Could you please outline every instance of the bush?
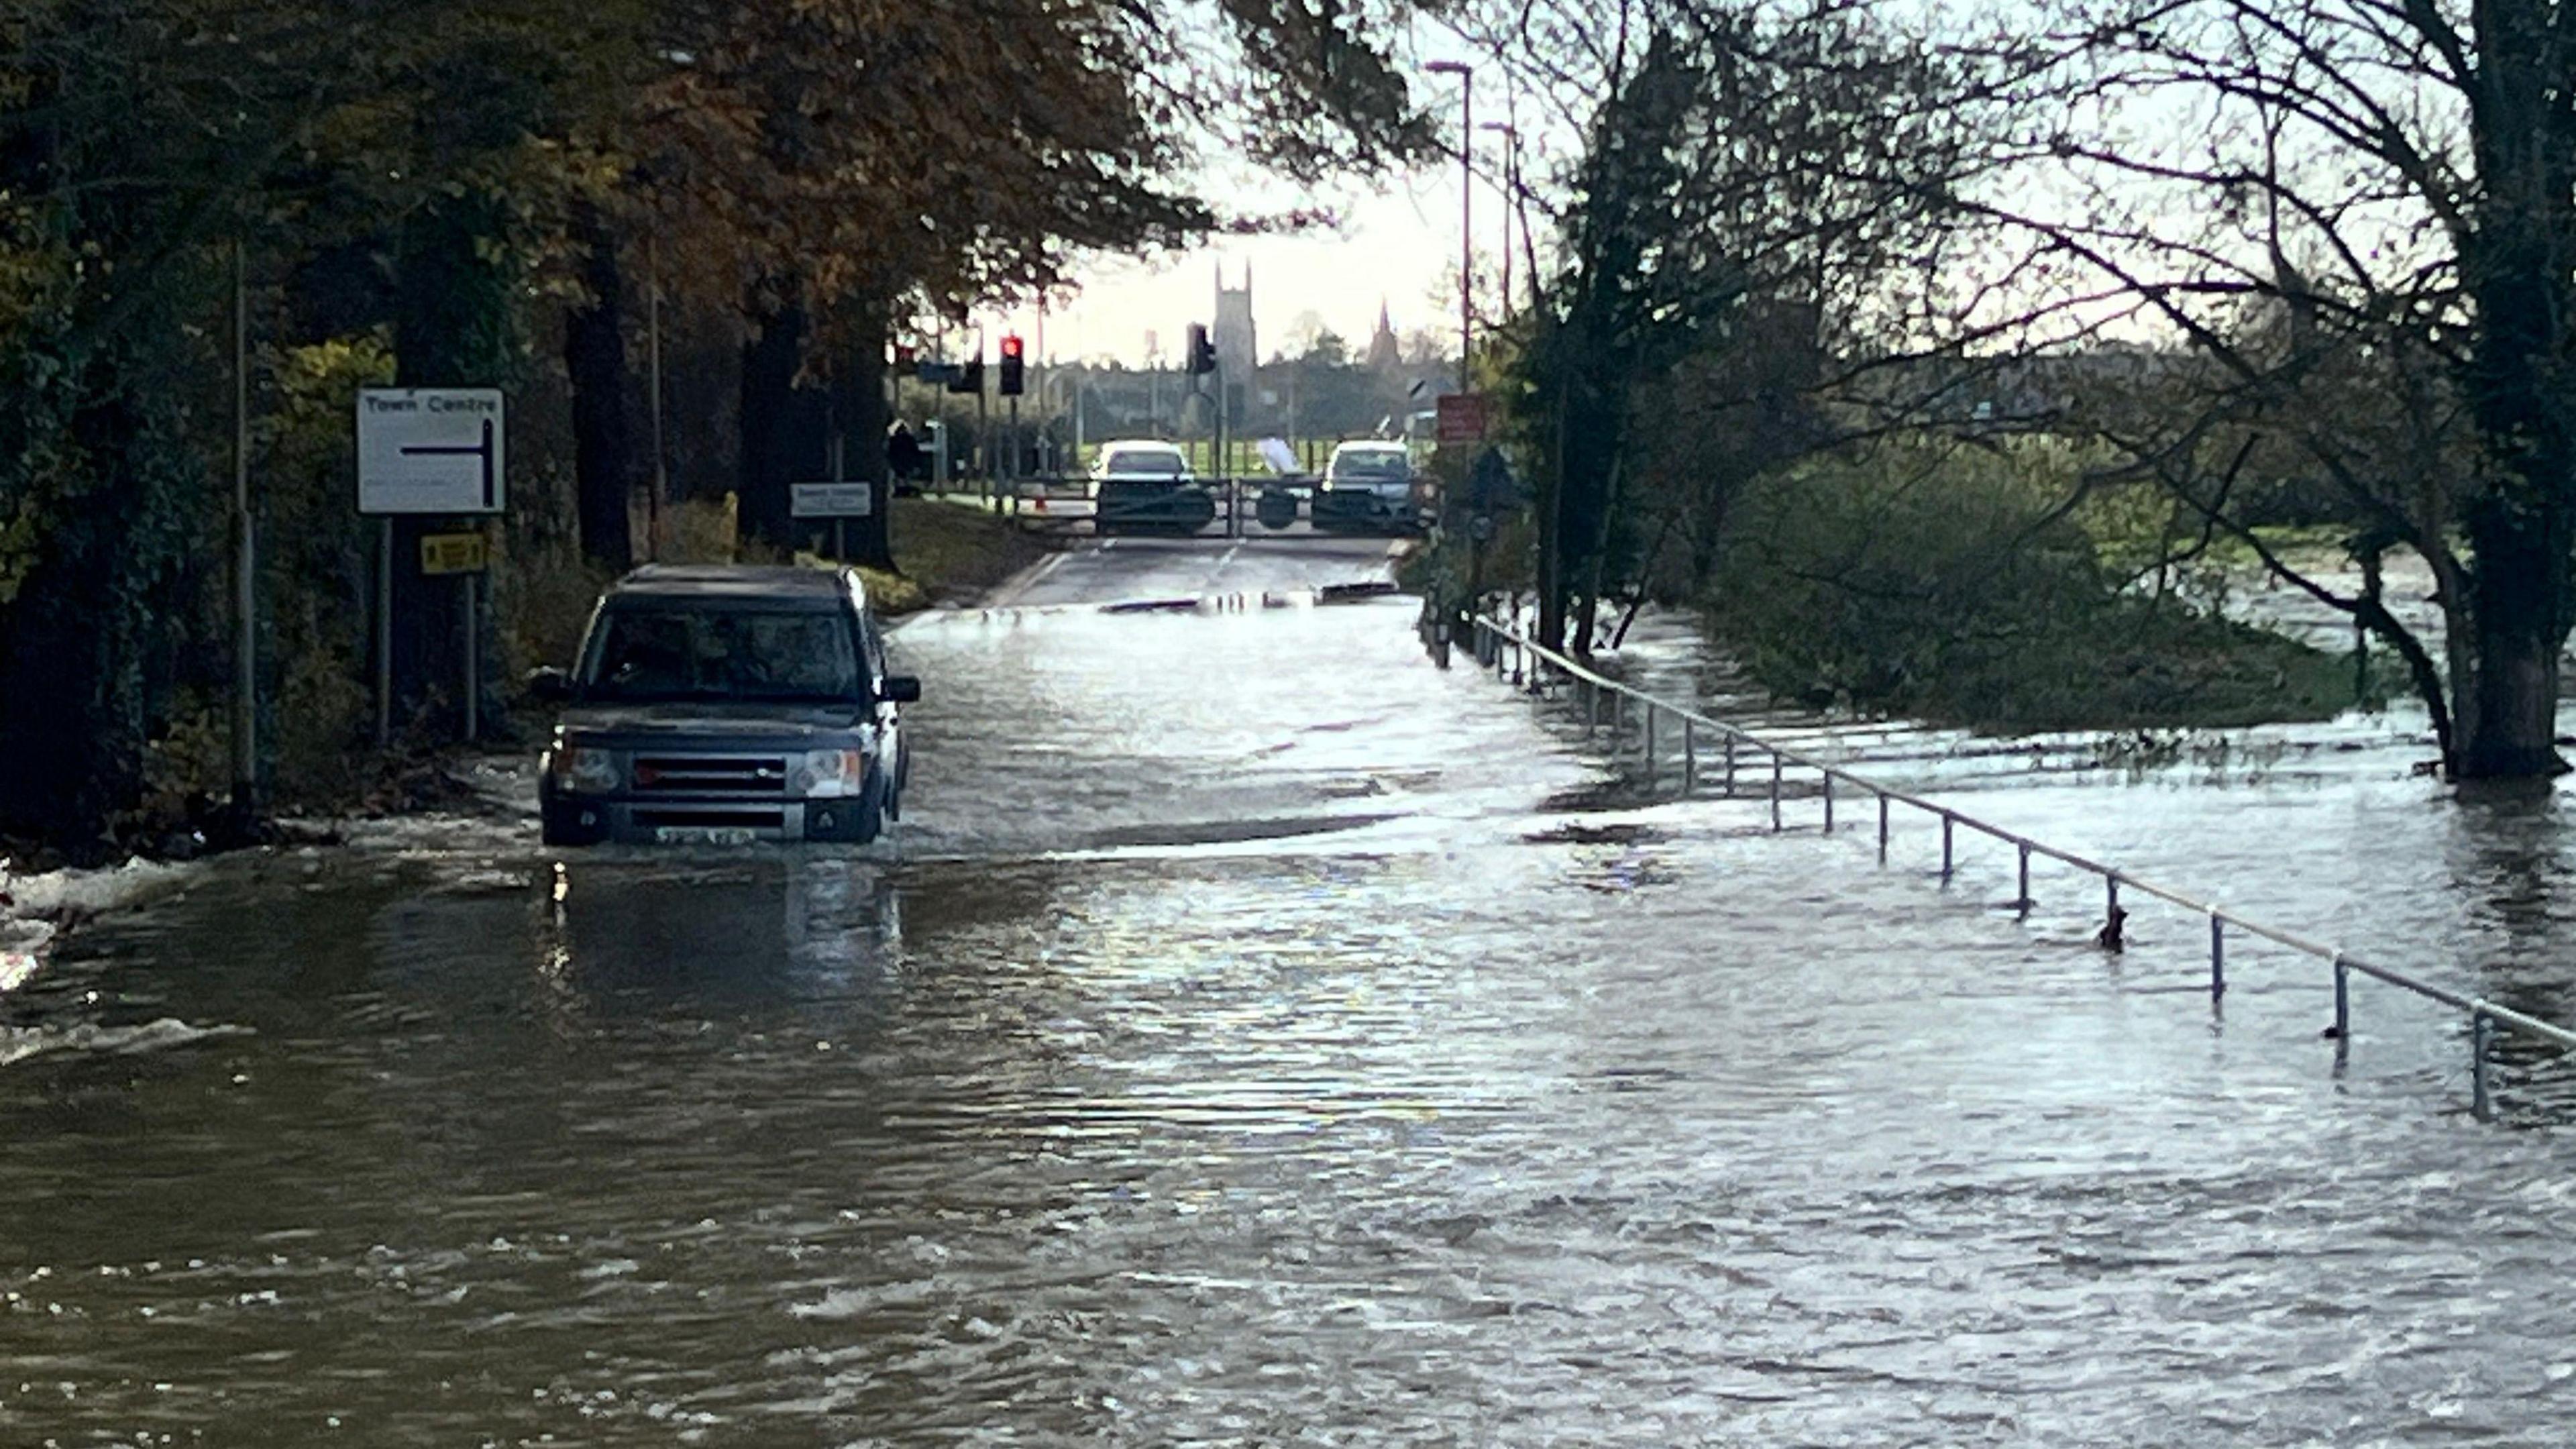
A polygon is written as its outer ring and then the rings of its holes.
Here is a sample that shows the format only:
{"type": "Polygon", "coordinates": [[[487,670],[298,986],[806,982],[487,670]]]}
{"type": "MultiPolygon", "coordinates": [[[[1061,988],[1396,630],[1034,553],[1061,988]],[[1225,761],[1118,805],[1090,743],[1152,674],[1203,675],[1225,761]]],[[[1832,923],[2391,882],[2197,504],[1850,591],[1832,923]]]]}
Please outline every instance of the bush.
{"type": "Polygon", "coordinates": [[[1734,649],[1759,683],[1784,698],[2006,732],[2060,729],[2219,726],[2330,716],[2352,701],[2350,663],[2178,598],[2130,588],[2102,562],[2102,546],[2076,519],[2051,512],[2071,483],[2073,463],[2034,443],[2016,452],[1893,443],[1852,455],[1816,459],[1758,480],[1736,506],[1703,607],[1715,634],[1734,649]]]}

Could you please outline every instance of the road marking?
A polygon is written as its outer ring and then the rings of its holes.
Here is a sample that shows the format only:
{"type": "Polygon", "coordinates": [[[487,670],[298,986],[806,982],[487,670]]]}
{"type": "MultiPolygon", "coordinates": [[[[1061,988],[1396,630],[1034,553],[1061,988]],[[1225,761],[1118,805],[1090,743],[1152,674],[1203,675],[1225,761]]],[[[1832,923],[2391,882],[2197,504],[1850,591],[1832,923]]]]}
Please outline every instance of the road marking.
{"type": "Polygon", "coordinates": [[[1221,556],[1208,576],[1204,588],[1209,593],[1215,592],[1216,586],[1224,573],[1244,547],[1243,542],[1236,542],[1221,556]]]}

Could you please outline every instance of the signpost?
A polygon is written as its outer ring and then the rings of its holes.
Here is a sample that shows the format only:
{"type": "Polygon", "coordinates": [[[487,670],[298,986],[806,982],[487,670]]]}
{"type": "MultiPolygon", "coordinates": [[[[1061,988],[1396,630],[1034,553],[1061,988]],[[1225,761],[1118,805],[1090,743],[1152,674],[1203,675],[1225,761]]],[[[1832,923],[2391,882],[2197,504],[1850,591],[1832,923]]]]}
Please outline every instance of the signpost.
{"type": "Polygon", "coordinates": [[[364,515],[445,514],[495,514],[504,510],[503,395],[496,389],[362,389],[357,400],[359,512],[364,515]]]}
{"type": "Polygon", "coordinates": [[[1439,395],[1436,401],[1436,441],[1441,444],[1484,442],[1488,429],[1487,399],[1481,394],[1453,393],[1439,395]]]}
{"type": "Polygon", "coordinates": [[[421,571],[425,576],[486,573],[488,566],[488,551],[484,535],[476,533],[426,535],[421,540],[421,571]]]}
{"type": "Polygon", "coordinates": [[[846,519],[867,517],[873,514],[873,486],[865,481],[791,483],[791,517],[798,519],[830,519],[833,524],[835,559],[846,558],[844,527],[846,519]]]}
{"type": "MultiPolygon", "coordinates": [[[[398,516],[492,515],[507,505],[503,393],[493,388],[362,388],[356,402],[358,513],[380,518],[377,638],[377,740],[380,747],[389,742],[392,702],[394,519],[398,516]]],[[[480,656],[480,576],[489,562],[484,537],[478,533],[424,536],[420,564],[424,575],[458,575],[464,592],[465,635],[463,697],[465,739],[479,736],[480,656]]]]}

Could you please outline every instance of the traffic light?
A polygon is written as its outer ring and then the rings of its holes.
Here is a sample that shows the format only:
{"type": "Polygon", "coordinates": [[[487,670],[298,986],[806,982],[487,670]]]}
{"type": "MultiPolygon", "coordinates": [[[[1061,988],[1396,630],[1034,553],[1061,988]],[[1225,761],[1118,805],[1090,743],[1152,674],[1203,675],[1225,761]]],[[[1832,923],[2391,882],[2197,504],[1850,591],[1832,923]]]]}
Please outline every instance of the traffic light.
{"type": "Polygon", "coordinates": [[[1025,371],[1024,342],[1018,334],[1007,334],[1001,339],[998,390],[999,395],[1008,397],[1021,395],[1024,390],[1025,371]]]}
{"type": "Polygon", "coordinates": [[[1216,350],[1207,327],[1202,324],[1192,323],[1188,327],[1187,368],[1190,374],[1202,374],[1214,372],[1218,365],[1216,350]]]}
{"type": "Polygon", "coordinates": [[[980,395],[984,388],[984,361],[979,355],[967,361],[959,367],[956,378],[948,386],[948,393],[966,395],[980,395]]]}

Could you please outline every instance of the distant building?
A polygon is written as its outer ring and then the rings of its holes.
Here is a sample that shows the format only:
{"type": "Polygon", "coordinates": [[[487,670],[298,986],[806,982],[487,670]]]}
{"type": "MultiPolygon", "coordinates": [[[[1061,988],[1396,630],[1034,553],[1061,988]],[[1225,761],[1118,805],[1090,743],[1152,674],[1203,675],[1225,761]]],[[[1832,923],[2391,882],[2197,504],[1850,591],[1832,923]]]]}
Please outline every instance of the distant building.
{"type": "Polygon", "coordinates": [[[1258,353],[1252,306],[1252,280],[1250,266],[1246,264],[1241,288],[1229,290],[1224,284],[1221,263],[1217,266],[1214,320],[1212,337],[1221,367],[1236,381],[1248,380],[1255,366],[1258,353]]]}
{"type": "Polygon", "coordinates": [[[1217,355],[1228,415],[1240,426],[1249,419],[1247,404],[1256,397],[1253,387],[1258,361],[1257,339],[1253,316],[1251,268],[1246,262],[1241,288],[1229,290],[1224,283],[1221,263],[1217,264],[1214,321],[1211,338],[1217,355]]]}
{"type": "Polygon", "coordinates": [[[1364,365],[1374,371],[1391,371],[1401,364],[1400,346],[1392,325],[1387,305],[1382,298],[1380,315],[1364,356],[1364,365]]]}

